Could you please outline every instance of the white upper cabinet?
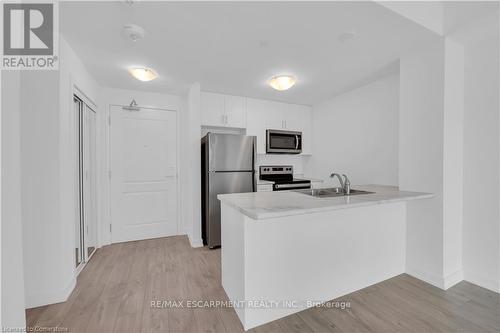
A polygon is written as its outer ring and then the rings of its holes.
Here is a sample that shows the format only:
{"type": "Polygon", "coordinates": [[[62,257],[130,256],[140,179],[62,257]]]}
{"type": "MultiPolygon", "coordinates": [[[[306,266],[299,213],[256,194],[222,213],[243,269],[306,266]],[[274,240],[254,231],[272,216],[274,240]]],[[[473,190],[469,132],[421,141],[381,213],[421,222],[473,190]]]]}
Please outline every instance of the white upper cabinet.
{"type": "Polygon", "coordinates": [[[312,112],[309,106],[276,102],[272,101],[206,92],[201,92],[201,125],[206,126],[217,127],[246,128],[247,135],[253,135],[257,137],[257,154],[266,154],[266,129],[298,131],[302,132],[302,154],[307,155],[311,154],[312,147],[311,140],[312,136],[311,134],[312,112]]]}
{"type": "Polygon", "coordinates": [[[267,101],[256,99],[251,98],[247,98],[247,135],[253,135],[257,137],[257,154],[266,154],[265,144],[266,146],[266,128],[273,128],[269,126],[269,117],[271,116],[272,110],[269,103],[267,101]]]}
{"type": "Polygon", "coordinates": [[[302,155],[312,155],[312,111],[310,106],[299,105],[297,112],[297,122],[299,129],[302,133],[302,155]]]}
{"type": "Polygon", "coordinates": [[[225,103],[226,125],[229,127],[242,128],[246,127],[246,98],[238,96],[234,96],[226,95],[225,98],[225,103]]]}
{"type": "Polygon", "coordinates": [[[264,104],[267,111],[266,114],[266,123],[265,125],[266,129],[276,129],[280,130],[285,128],[285,124],[283,114],[284,112],[283,103],[274,102],[270,101],[263,101],[263,105],[264,104]]]}
{"type": "Polygon", "coordinates": [[[231,127],[238,128],[246,128],[246,98],[239,96],[233,96],[207,92],[201,92],[201,124],[204,126],[231,127]]]}
{"type": "Polygon", "coordinates": [[[224,110],[224,95],[213,93],[201,92],[201,97],[200,101],[201,107],[201,121],[202,125],[211,126],[221,126],[225,123],[224,110]]]}
{"type": "Polygon", "coordinates": [[[257,154],[265,154],[266,136],[266,129],[272,129],[298,131],[302,132],[303,143],[302,154],[311,154],[311,129],[312,113],[310,107],[307,106],[247,98],[247,135],[253,135],[257,136],[257,154]]]}

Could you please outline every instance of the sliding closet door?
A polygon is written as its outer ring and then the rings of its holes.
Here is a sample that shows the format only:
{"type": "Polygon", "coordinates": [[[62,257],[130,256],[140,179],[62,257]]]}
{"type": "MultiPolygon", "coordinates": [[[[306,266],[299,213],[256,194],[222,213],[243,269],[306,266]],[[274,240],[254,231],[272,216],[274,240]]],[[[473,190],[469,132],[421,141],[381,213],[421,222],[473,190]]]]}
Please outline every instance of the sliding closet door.
{"type": "Polygon", "coordinates": [[[96,189],[96,112],[87,105],[84,106],[83,147],[83,157],[84,179],[83,183],[84,227],[84,236],[85,260],[87,260],[93,253],[97,247],[97,212],[96,189]]]}
{"type": "Polygon", "coordinates": [[[82,185],[82,168],[81,161],[83,160],[82,155],[82,148],[81,150],[83,139],[82,124],[83,104],[82,100],[74,96],[74,111],[75,127],[74,125],[76,140],[76,145],[75,149],[77,153],[75,154],[76,158],[77,172],[76,176],[78,189],[77,201],[77,217],[75,220],[75,241],[74,245],[75,253],[75,267],[77,267],[84,261],[83,228],[83,214],[82,207],[83,209],[82,200],[83,200],[81,191],[82,185]]]}
{"type": "Polygon", "coordinates": [[[97,247],[97,208],[96,191],[97,181],[96,177],[97,173],[96,150],[96,112],[78,97],[74,95],[74,109],[76,122],[75,126],[77,135],[77,155],[78,174],[76,177],[78,180],[78,196],[77,213],[78,217],[75,221],[75,266],[78,267],[82,262],[86,262],[94,252],[97,247]]]}

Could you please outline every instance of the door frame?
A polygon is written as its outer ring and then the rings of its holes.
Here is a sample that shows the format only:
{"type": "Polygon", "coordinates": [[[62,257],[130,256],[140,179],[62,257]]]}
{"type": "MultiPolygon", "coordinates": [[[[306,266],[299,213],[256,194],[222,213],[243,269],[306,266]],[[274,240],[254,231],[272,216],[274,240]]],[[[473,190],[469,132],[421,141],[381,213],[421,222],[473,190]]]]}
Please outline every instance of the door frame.
{"type": "MultiPolygon", "coordinates": [[[[96,253],[96,251],[99,247],[99,237],[98,233],[99,229],[99,212],[98,203],[99,201],[97,197],[98,189],[98,174],[99,176],[98,167],[98,129],[98,121],[97,123],[98,116],[97,111],[90,104],[85,104],[92,114],[93,113],[95,118],[94,123],[94,129],[95,141],[94,164],[94,189],[95,193],[93,200],[93,207],[96,220],[95,223],[96,232],[95,237],[95,248],[93,252],[89,255],[87,250],[88,244],[85,235],[89,227],[85,223],[85,218],[84,219],[84,228],[85,226],[84,235],[84,254],[85,262],[88,262],[92,256],[96,253]]],[[[85,130],[85,121],[83,124],[83,130],[85,130]]],[[[83,210],[85,210],[85,201],[84,203],[83,210]]],[[[84,217],[86,216],[84,212],[84,217]]],[[[83,116],[85,117],[85,113],[83,116]]]]}
{"type": "MultiPolygon", "coordinates": [[[[112,237],[112,230],[111,199],[112,194],[111,187],[111,179],[112,175],[111,164],[112,150],[111,143],[111,132],[112,128],[111,123],[111,107],[117,107],[122,108],[128,106],[112,103],[108,103],[106,110],[106,147],[107,151],[106,162],[106,178],[105,176],[107,195],[107,225],[102,226],[107,230],[108,239],[107,244],[113,244],[112,237]]],[[[176,188],[177,202],[177,221],[176,235],[181,235],[183,232],[181,222],[181,216],[183,215],[181,211],[181,191],[180,176],[181,172],[180,165],[180,118],[178,108],[161,107],[151,106],[138,106],[142,109],[147,109],[168,112],[174,112],[176,115],[176,182],[177,190],[176,188]]]]}

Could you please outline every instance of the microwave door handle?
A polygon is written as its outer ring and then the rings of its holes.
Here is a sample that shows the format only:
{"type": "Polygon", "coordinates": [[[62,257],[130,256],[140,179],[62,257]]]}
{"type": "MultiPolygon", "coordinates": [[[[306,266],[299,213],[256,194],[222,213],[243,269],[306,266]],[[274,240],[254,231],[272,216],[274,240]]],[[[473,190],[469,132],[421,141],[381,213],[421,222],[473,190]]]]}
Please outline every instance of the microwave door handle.
{"type": "Polygon", "coordinates": [[[295,149],[297,150],[299,145],[299,136],[297,135],[295,135],[296,139],[296,145],[295,149]]]}

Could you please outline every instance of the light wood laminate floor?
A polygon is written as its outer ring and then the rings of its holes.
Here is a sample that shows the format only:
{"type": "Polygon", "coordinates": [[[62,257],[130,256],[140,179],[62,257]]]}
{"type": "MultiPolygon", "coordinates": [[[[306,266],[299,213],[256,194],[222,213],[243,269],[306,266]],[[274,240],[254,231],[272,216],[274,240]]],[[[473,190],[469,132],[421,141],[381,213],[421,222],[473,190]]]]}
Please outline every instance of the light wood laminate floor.
{"type": "MultiPolygon", "coordinates": [[[[228,300],[221,285],[220,268],[220,250],[192,249],[186,236],[172,237],[110,245],[97,250],[92,259],[79,276],[76,288],[66,302],[27,310],[27,326],[56,327],[67,328],[73,332],[243,332],[242,326],[232,308],[180,308],[156,309],[151,307],[151,300],[228,300]]],[[[446,292],[404,274],[342,297],[338,301],[350,302],[350,308],[312,308],[251,330],[255,332],[430,332],[500,332],[500,295],[463,281],[446,292]]]]}

